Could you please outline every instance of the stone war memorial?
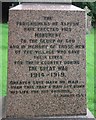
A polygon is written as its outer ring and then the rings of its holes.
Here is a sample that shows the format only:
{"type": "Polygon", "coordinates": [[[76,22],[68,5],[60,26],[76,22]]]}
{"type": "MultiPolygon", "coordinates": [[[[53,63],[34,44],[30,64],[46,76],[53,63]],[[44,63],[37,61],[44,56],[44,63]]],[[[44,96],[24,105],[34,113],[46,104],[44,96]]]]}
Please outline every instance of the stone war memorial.
{"type": "Polygon", "coordinates": [[[42,3],[39,0],[34,3],[23,3],[17,6],[10,9],[9,12],[9,32],[8,55],[8,82],[6,104],[6,115],[5,120],[64,120],[68,119],[72,120],[91,119],[95,119],[87,109],[86,94],[86,45],[85,41],[86,35],[85,14],[85,10],[82,9],[75,6],[71,5],[71,3],[59,3],[53,0],[51,4],[49,1],[42,3]]]}

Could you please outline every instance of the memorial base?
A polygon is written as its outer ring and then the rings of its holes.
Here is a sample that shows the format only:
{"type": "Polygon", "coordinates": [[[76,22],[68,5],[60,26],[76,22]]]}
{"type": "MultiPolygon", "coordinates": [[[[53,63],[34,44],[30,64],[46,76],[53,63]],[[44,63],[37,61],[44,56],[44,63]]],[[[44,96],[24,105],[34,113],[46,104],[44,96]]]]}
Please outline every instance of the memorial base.
{"type": "Polygon", "coordinates": [[[92,114],[89,110],[88,108],[87,111],[87,115],[85,116],[81,115],[83,116],[71,116],[67,117],[69,116],[57,117],[45,117],[39,118],[41,117],[37,118],[33,118],[27,119],[19,118],[15,119],[17,118],[5,118],[6,116],[6,111],[5,113],[6,109],[6,97],[0,97],[0,109],[1,107],[0,112],[1,114],[2,112],[2,115],[0,114],[0,120],[95,120],[94,116],[92,114]]]}
{"type": "Polygon", "coordinates": [[[2,118],[2,120],[95,120],[94,116],[92,114],[88,109],[87,111],[87,115],[85,116],[69,116],[55,117],[39,117],[27,119],[28,118],[24,119],[26,118],[2,118]]]}

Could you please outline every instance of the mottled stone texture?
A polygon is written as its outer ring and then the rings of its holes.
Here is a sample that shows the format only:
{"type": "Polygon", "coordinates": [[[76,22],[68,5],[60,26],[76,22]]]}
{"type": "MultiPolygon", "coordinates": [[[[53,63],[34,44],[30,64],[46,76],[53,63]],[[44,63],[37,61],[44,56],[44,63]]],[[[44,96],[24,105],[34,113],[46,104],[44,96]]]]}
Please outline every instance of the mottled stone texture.
{"type": "Polygon", "coordinates": [[[85,33],[86,35],[85,26],[85,11],[81,9],[71,5],[67,5],[37,4],[32,4],[28,5],[23,4],[9,10],[9,42],[8,77],[8,84],[7,107],[7,117],[16,118],[26,118],[52,116],[59,116],[82,115],[86,115],[86,65],[85,60],[86,62],[85,53],[85,33]]]}

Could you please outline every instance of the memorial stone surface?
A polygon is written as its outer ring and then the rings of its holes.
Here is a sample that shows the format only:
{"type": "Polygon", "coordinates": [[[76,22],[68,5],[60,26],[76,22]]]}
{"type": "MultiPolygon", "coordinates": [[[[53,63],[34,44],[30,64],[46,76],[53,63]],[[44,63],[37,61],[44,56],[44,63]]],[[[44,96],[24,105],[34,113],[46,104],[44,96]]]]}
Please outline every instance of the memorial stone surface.
{"type": "Polygon", "coordinates": [[[83,116],[87,114],[86,99],[86,58],[86,54],[85,47],[86,49],[85,40],[86,31],[85,28],[85,11],[79,8],[72,5],[62,4],[41,4],[32,3],[30,4],[22,4],[10,9],[9,14],[9,43],[8,66],[8,86],[6,116],[8,118],[24,118],[28,119],[29,118],[40,117],[73,116],[83,115],[83,116]]]}

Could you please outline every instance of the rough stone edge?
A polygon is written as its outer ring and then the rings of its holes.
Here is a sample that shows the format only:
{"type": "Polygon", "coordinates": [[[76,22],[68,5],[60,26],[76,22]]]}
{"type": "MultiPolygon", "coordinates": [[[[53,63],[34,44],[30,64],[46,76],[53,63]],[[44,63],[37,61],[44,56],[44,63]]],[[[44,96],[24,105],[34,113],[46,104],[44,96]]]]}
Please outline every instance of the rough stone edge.
{"type": "Polygon", "coordinates": [[[38,3],[43,2],[45,3],[48,2],[50,3],[51,2],[60,3],[58,2],[65,3],[72,3],[72,0],[26,0],[28,1],[24,0],[19,1],[22,2],[26,2],[24,3],[31,2],[40,2],[38,3]]]}
{"type": "MultiPolygon", "coordinates": [[[[37,10],[49,10],[49,6],[47,5],[50,5],[50,10],[53,10],[53,9],[52,5],[53,6],[55,6],[55,4],[51,3],[53,4],[49,3],[44,3],[46,4],[42,3],[38,3],[32,2],[34,3],[22,3],[16,6],[9,9],[9,11],[20,10],[35,10],[30,8],[32,4],[32,7],[34,5],[35,6],[39,9],[34,9],[37,10]],[[27,6],[29,5],[30,7],[28,9],[24,9],[24,6],[28,5],[27,6]],[[42,7],[44,6],[42,5],[46,6],[46,9],[42,7]],[[43,9],[39,8],[40,5],[42,8],[43,9]],[[38,7],[37,7],[37,6],[38,6],[38,7]]],[[[66,10],[72,11],[76,10],[74,11],[84,11],[85,13],[85,10],[81,8],[71,4],[67,5],[69,4],[56,4],[59,6],[64,5],[62,6],[66,6],[66,5],[70,7],[71,6],[71,9],[67,8],[66,10]],[[73,10],[72,8],[73,6],[74,8],[73,10]]],[[[56,9],[57,7],[57,5],[55,9],[54,7],[54,10],[64,10],[64,9],[60,8],[62,9],[58,8],[60,9],[56,9]]]]}

